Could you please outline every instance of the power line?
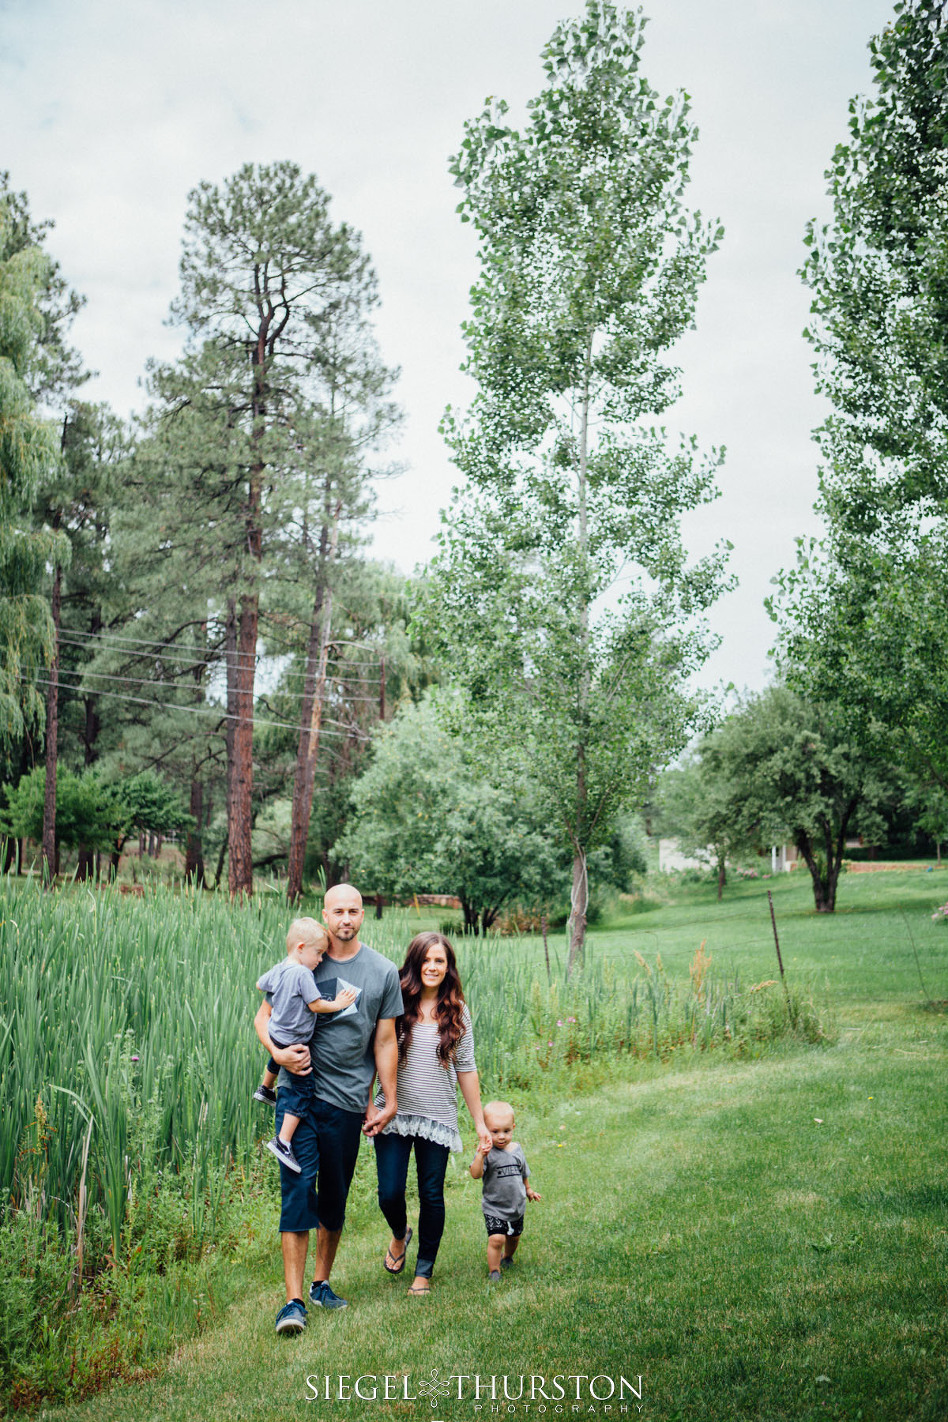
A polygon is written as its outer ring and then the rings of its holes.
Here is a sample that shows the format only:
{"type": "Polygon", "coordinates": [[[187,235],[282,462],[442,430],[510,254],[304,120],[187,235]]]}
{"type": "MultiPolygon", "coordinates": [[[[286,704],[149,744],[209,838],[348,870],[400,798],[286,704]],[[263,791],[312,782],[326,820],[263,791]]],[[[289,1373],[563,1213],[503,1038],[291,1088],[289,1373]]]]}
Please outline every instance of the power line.
{"type": "MultiPolygon", "coordinates": [[[[170,689],[186,689],[181,682],[171,681],[160,678],[146,678],[136,677],[125,674],[112,674],[98,671],[89,666],[78,668],[60,667],[60,675],[74,676],[83,679],[90,677],[126,684],[158,686],[170,689]]],[[[266,696],[284,696],[299,700],[305,699],[306,693],[279,689],[269,693],[258,693],[261,699],[266,696]]],[[[378,696],[359,697],[343,695],[342,699],[345,703],[362,701],[374,704],[378,702],[378,696]]],[[[105,693],[89,688],[89,694],[97,695],[105,693]]],[[[327,678],[331,686],[338,678],[327,678]]],[[[78,691],[82,688],[77,686],[69,688],[78,691]]]]}
{"type": "MultiPolygon", "coordinates": [[[[110,699],[117,699],[142,705],[154,707],[159,710],[174,710],[188,714],[214,716],[219,722],[232,721],[238,724],[249,724],[266,728],[284,728],[297,731],[310,728],[295,723],[267,720],[255,717],[245,717],[230,713],[223,709],[188,706],[167,702],[162,702],[112,691],[97,691],[94,695],[110,699]]],[[[351,738],[368,741],[371,737],[351,726],[341,730],[325,729],[325,727],[340,726],[344,724],[327,719],[321,723],[320,733],[345,740],[351,738]]],[[[33,679],[21,673],[21,680],[39,686],[51,687],[55,683],[39,678],[33,679]]],[[[68,685],[64,689],[75,691],[79,689],[68,685]]]]}
{"type": "MultiPolygon", "coordinates": [[[[255,667],[270,656],[298,656],[300,647],[273,653],[250,653],[228,652],[224,647],[209,657],[198,654],[209,649],[195,647],[192,652],[185,646],[172,642],[147,641],[143,639],[131,639],[104,633],[87,633],[78,629],[60,630],[59,641],[63,644],[87,650],[99,645],[110,651],[141,659],[150,658],[183,662],[193,669],[200,666],[213,667],[253,660],[255,667]],[[147,649],[140,651],[130,644],[136,644],[147,649]]],[[[377,657],[358,661],[336,658],[339,663],[347,668],[369,667],[377,669],[383,653],[377,657]]],[[[358,644],[332,639],[330,644],[332,648],[358,644]]],[[[305,675],[300,671],[291,671],[290,675],[305,675]]]]}
{"type": "MultiPolygon", "coordinates": [[[[120,633],[100,631],[94,632],[76,628],[65,629],[70,635],[87,639],[91,641],[102,640],[110,642],[150,647],[168,648],[178,652],[184,652],[188,649],[176,641],[167,641],[129,637],[120,633]]],[[[348,638],[331,638],[331,644],[337,646],[348,646],[367,651],[373,651],[372,644],[348,638]]],[[[237,654],[257,657],[264,654],[241,654],[237,654]]],[[[310,623],[299,625],[309,627],[310,623]]]]}

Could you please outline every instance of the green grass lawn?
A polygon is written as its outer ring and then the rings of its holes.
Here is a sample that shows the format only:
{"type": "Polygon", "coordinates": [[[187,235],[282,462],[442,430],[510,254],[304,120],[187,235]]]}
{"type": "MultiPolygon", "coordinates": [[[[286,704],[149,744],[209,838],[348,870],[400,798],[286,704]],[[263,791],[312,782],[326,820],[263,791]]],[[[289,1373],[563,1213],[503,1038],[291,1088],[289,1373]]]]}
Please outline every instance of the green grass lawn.
{"type": "MultiPolygon", "coordinates": [[[[249,1207],[238,1298],[219,1323],[153,1375],[72,1407],[43,1410],[48,1419],[281,1419],[317,1416],[356,1422],[384,1419],[602,1418],[728,1422],[732,1419],[942,1419],[948,1415],[948,1183],[945,1070],[948,1053],[948,926],[931,922],[930,911],[948,896],[948,874],[908,873],[847,876],[834,918],[814,915],[807,881],[796,877],[736,884],[719,906],[710,887],[681,889],[676,903],[605,924],[590,935],[589,956],[607,962],[638,953],[682,977],[702,940],[715,968],[754,981],[777,976],[766,889],[773,889],[786,973],[811,984],[836,1017],[834,1044],[815,1049],[784,1042],[752,1062],[711,1054],[671,1064],[611,1062],[606,1084],[558,1098],[549,1090],[515,1098],[517,1128],[543,1201],[531,1206],[516,1266],[499,1286],[488,1286],[477,1187],[466,1175],[466,1156],[449,1174],[448,1225],[431,1298],[419,1303],[381,1270],[386,1232],[373,1201],[372,1160],[363,1152],[334,1283],[352,1305],[339,1315],[311,1313],[309,1330],[298,1339],[275,1338],[271,1323],[282,1297],[272,1195],[249,1207]],[[556,1374],[641,1383],[641,1398],[592,1402],[582,1383],[582,1401],[503,1401],[503,1377],[516,1398],[520,1378],[542,1378],[549,1394],[556,1374]],[[400,1400],[323,1400],[324,1378],[373,1376],[396,1375],[400,1400]],[[434,1381],[466,1374],[465,1393],[429,1402],[420,1388],[434,1381]]],[[[492,942],[465,950],[543,957],[538,941],[492,942]]]]}

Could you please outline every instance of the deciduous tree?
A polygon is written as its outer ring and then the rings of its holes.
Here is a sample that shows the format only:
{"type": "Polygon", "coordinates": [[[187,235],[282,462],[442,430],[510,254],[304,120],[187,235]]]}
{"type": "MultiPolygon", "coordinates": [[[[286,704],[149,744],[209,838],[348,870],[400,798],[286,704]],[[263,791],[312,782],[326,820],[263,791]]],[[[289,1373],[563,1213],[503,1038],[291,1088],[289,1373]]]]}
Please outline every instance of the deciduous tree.
{"type": "Polygon", "coordinates": [[[885,725],[900,757],[921,777],[948,787],[948,620],[945,597],[948,524],[948,371],[944,335],[948,321],[948,212],[945,205],[945,155],[948,150],[948,13],[942,0],[905,0],[895,6],[894,20],[870,44],[874,86],[870,96],[851,101],[848,138],[836,148],[827,175],[834,210],[830,223],[808,229],[809,255],[803,274],[814,295],[809,335],[817,353],[817,388],[831,400],[834,411],[816,434],[823,457],[819,507],[826,521],[825,543],[802,545],[796,568],[784,575],[772,608],[782,625],[780,653],[785,674],[810,698],[846,704],[857,731],[871,740],[885,725]]]}
{"type": "Polygon", "coordinates": [[[506,104],[494,101],[467,128],[452,169],[462,193],[460,215],[478,231],[480,269],[465,333],[477,394],[466,421],[449,412],[445,429],[465,485],[446,514],[426,620],[468,693],[486,764],[498,745],[514,754],[518,773],[538,788],[573,860],[570,965],[582,959],[590,850],[609,837],[615,814],[642,795],[657,767],[685,744],[698,712],[687,679],[707,654],[700,617],[721,586],[721,558],[714,555],[689,567],[680,534],[680,515],[714,497],[713,474],[720,456],[701,457],[689,438],[671,450],[664,431],[646,422],[669,408],[678,393],[677,370],[665,360],[668,350],[693,321],[697,289],[721,230],[688,210],[683,199],[695,132],[684,93],[662,100],[640,73],[644,20],[603,0],[588,0],[583,18],[560,24],[543,53],[546,82],[521,130],[509,124],[506,104]]]}

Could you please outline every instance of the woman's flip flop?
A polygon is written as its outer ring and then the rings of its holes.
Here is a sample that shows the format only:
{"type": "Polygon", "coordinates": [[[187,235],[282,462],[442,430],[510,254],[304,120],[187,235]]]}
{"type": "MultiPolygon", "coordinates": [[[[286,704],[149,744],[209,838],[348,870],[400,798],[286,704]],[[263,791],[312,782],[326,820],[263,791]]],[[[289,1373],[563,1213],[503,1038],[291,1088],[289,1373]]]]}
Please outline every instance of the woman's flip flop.
{"type": "Polygon", "coordinates": [[[408,1245],[412,1237],[412,1229],[408,1228],[404,1241],[404,1246],[400,1255],[393,1254],[391,1248],[387,1249],[383,1265],[386,1271],[394,1275],[400,1274],[404,1269],[408,1245]]]}

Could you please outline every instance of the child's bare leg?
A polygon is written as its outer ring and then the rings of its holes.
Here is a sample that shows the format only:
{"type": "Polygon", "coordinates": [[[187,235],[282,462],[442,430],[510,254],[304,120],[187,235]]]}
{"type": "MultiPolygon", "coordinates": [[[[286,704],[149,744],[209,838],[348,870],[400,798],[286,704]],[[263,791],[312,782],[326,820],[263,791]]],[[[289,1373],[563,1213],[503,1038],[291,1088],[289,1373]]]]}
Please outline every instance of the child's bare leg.
{"type": "Polygon", "coordinates": [[[284,1116],[279,1133],[279,1137],[285,1144],[290,1145],[300,1120],[300,1118],[287,1112],[284,1116]]]}
{"type": "Polygon", "coordinates": [[[504,1259],[511,1259],[516,1251],[519,1243],[519,1236],[511,1235],[505,1238],[503,1253],[504,1259]]]}
{"type": "Polygon", "coordinates": [[[488,1266],[490,1274],[499,1273],[501,1259],[505,1246],[507,1236],[500,1234],[488,1236],[487,1251],[488,1266]]]}

